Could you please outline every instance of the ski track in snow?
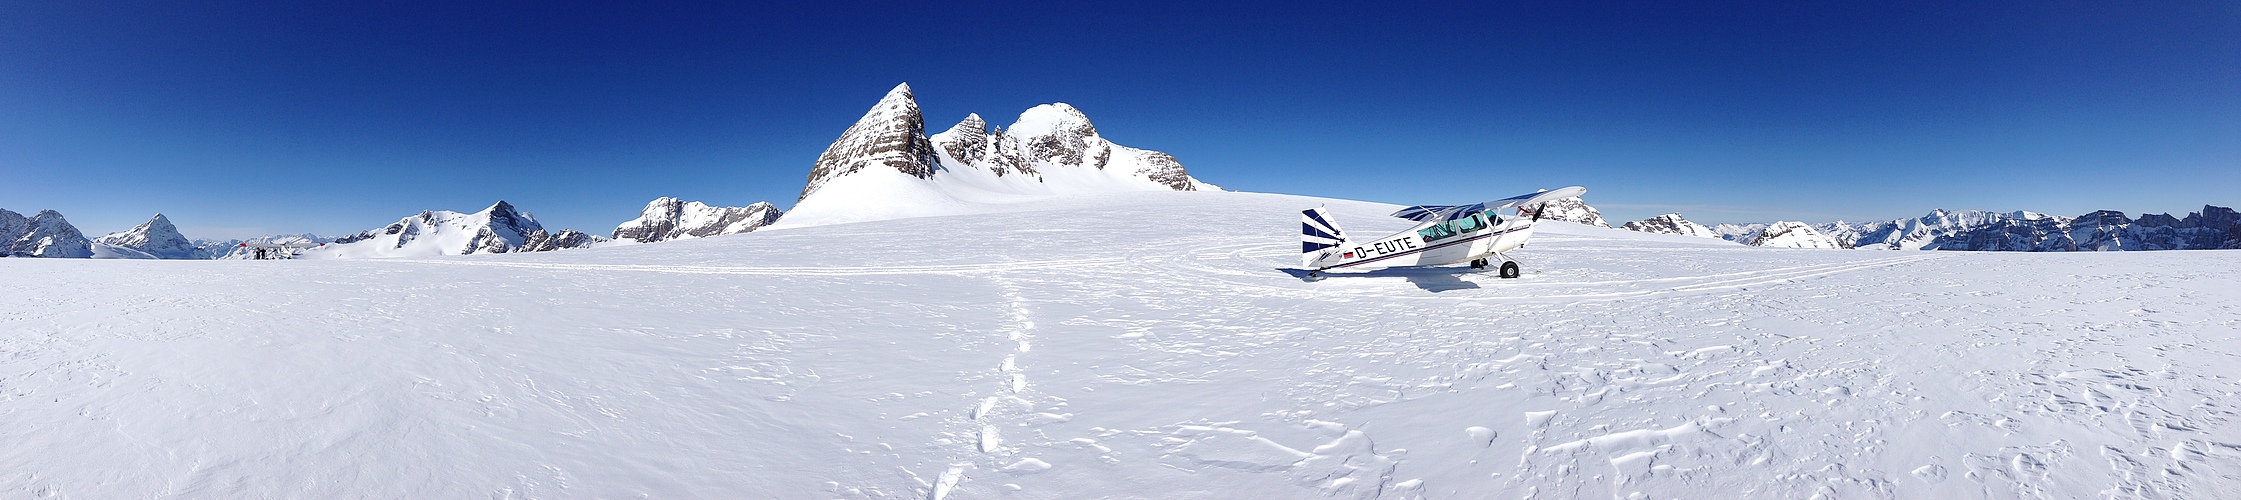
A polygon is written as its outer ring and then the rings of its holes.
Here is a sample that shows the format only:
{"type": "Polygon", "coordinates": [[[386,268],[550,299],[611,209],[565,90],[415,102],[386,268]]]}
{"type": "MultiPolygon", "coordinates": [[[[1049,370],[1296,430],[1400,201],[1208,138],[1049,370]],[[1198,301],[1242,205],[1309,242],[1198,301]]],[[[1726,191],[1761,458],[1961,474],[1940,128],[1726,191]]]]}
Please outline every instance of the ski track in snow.
{"type": "Polygon", "coordinates": [[[2241,482],[2241,339],[2241,270],[2227,251],[2049,255],[1757,249],[1552,224],[1518,254],[1527,274],[1511,281],[1463,269],[1393,270],[1304,282],[1289,273],[1298,208],[1328,202],[1348,229],[1367,234],[1402,226],[1383,205],[1246,194],[1172,194],[1128,198],[1125,206],[976,215],[797,229],[587,251],[414,260],[223,262],[1,260],[0,367],[0,496],[401,497],[722,497],[749,491],[776,498],[1574,498],[1578,497],[1933,498],[2213,497],[2241,482]]]}

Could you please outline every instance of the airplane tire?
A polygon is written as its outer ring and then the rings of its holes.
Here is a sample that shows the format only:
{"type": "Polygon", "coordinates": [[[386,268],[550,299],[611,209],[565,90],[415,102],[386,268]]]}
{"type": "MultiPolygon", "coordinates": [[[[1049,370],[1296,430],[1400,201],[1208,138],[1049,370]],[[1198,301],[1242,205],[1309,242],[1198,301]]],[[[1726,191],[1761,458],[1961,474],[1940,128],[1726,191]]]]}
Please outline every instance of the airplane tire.
{"type": "Polygon", "coordinates": [[[1501,266],[1499,272],[1499,276],[1506,279],[1511,278],[1517,278],[1521,276],[1521,270],[1517,263],[1513,262],[1504,262],[1501,266]]]}
{"type": "Polygon", "coordinates": [[[1488,267],[1489,262],[1485,259],[1482,258],[1473,260],[1470,264],[1473,269],[1483,269],[1488,267]]]}

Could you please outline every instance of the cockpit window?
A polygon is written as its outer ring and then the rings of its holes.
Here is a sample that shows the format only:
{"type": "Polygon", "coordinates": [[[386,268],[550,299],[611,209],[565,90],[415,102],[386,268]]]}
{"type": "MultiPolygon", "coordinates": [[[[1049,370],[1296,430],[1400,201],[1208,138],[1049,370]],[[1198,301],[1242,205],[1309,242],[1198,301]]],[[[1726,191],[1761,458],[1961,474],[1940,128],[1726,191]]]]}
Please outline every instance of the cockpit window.
{"type": "Polygon", "coordinates": [[[1457,232],[1453,222],[1442,222],[1418,231],[1423,241],[1428,242],[1455,236],[1457,232]]]}
{"type": "Polygon", "coordinates": [[[1457,231],[1461,233],[1468,233],[1477,231],[1486,227],[1487,225],[1481,214],[1472,214],[1471,216],[1455,221],[1457,231]]]}

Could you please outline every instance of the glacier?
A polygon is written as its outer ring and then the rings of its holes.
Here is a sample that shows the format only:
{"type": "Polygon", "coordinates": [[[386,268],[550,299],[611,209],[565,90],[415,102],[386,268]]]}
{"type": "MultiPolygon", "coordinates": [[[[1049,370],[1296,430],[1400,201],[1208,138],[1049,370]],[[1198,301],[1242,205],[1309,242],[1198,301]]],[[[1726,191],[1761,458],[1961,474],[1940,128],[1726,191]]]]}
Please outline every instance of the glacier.
{"type": "Polygon", "coordinates": [[[1848,252],[1751,247],[1714,239],[1545,222],[1511,281],[1459,268],[1399,269],[1305,282],[1293,275],[1299,208],[1323,205],[1361,232],[1400,230],[1394,205],[1257,193],[1138,191],[976,205],[942,216],[750,231],[731,236],[553,252],[279,261],[0,259],[0,441],[0,497],[387,497],[1144,498],[1826,497],[1913,498],[2218,497],[2241,476],[2240,338],[2241,260],[2235,250],[2088,253],[1848,252]]]}

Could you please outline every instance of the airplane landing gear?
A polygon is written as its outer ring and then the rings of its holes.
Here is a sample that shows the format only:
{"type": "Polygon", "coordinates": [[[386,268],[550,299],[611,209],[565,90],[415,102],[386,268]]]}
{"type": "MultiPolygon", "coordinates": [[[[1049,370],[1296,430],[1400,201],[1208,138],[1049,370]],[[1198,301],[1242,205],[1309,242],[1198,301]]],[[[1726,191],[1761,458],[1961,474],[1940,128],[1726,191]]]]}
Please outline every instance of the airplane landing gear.
{"type": "Polygon", "coordinates": [[[1483,269],[1488,267],[1489,263],[1487,259],[1481,258],[1473,260],[1470,264],[1472,269],[1483,269]]]}
{"type": "Polygon", "coordinates": [[[1499,267],[1499,278],[1509,279],[1521,277],[1521,270],[1517,263],[1513,261],[1506,261],[1499,267]]]}

